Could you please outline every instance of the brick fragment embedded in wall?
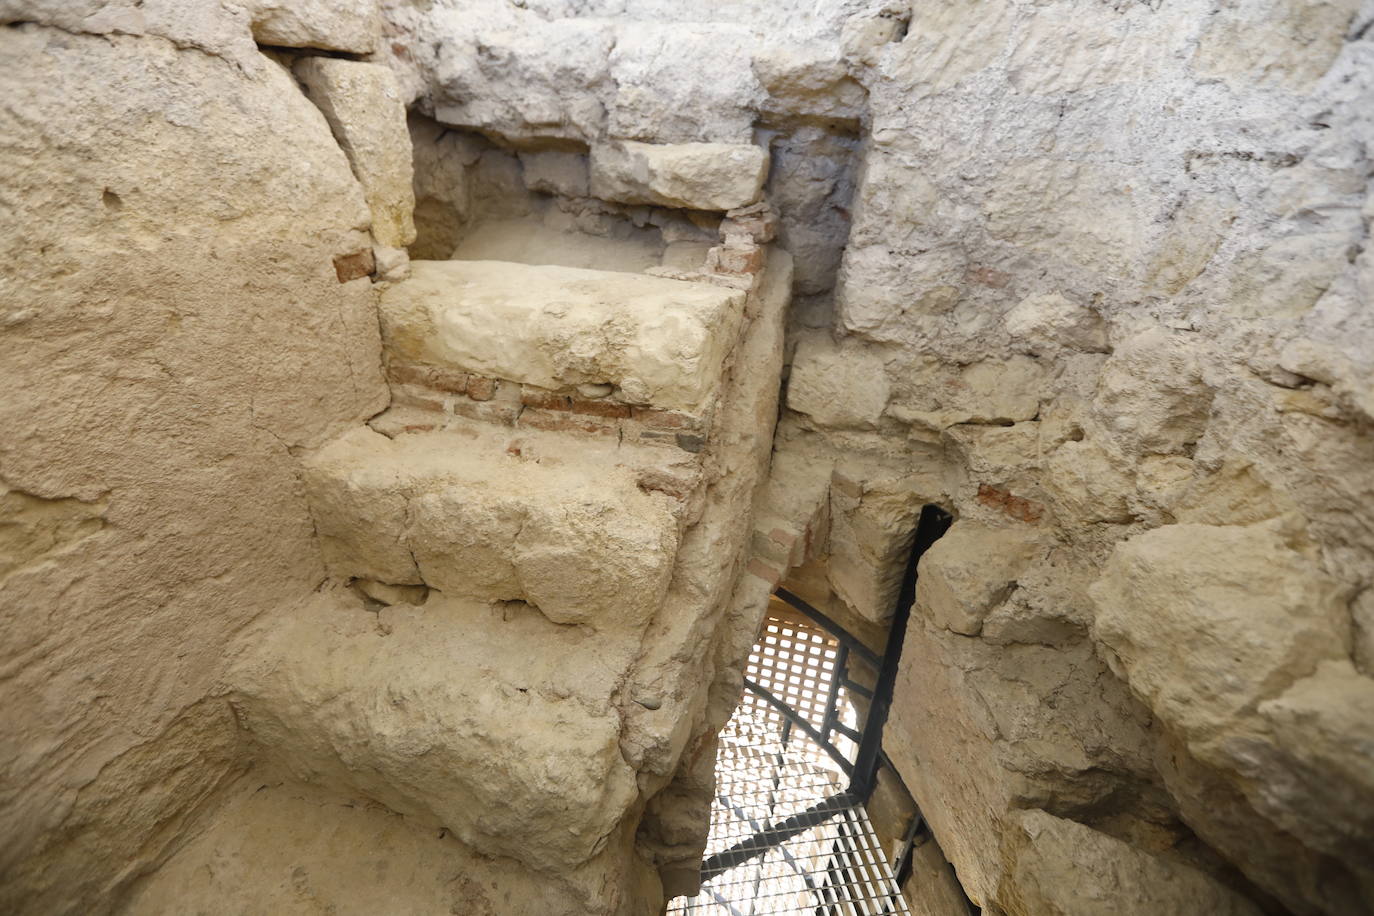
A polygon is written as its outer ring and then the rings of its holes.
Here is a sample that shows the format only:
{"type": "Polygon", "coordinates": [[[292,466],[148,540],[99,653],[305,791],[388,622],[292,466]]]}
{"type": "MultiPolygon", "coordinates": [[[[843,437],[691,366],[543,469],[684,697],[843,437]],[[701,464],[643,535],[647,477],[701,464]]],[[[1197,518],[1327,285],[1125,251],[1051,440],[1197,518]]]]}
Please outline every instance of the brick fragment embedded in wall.
{"type": "Polygon", "coordinates": [[[418,385],[450,394],[465,394],[469,383],[469,373],[445,368],[409,364],[391,363],[387,370],[389,379],[394,383],[418,385]]]}
{"type": "Polygon", "coordinates": [[[592,399],[574,397],[570,399],[570,410],[574,413],[591,416],[620,419],[626,419],[631,417],[631,408],[627,405],[617,402],[604,399],[592,399]]]}
{"type": "Polygon", "coordinates": [[[375,260],[371,247],[351,253],[334,256],[333,262],[337,278],[341,284],[352,280],[370,276],[375,268],[375,260]]]}
{"type": "Polygon", "coordinates": [[[966,280],[971,283],[998,289],[1005,288],[1010,282],[1012,278],[1010,274],[988,267],[975,267],[967,270],[965,274],[966,280]]]}
{"type": "Polygon", "coordinates": [[[520,397],[521,404],[528,407],[546,410],[555,410],[568,411],[571,407],[571,398],[566,395],[557,394],[544,389],[536,388],[527,385],[522,387],[520,397]]]}
{"type": "Polygon", "coordinates": [[[562,410],[550,410],[528,407],[519,414],[518,421],[519,426],[551,431],[582,432],[592,434],[619,437],[620,429],[618,424],[598,418],[578,415],[562,410]]]}
{"type": "Polygon", "coordinates": [[[747,571],[765,581],[771,586],[776,586],[782,578],[782,572],[759,558],[754,557],[747,566],[747,571]]]}
{"type": "Polygon", "coordinates": [[[762,271],[765,261],[764,249],[752,244],[736,244],[733,237],[729,243],[709,249],[707,257],[707,270],[711,272],[738,275],[757,275],[762,271]]]}
{"type": "Polygon", "coordinates": [[[497,383],[496,379],[473,375],[468,380],[466,395],[474,401],[490,401],[496,393],[497,383]]]}
{"type": "Polygon", "coordinates": [[[978,500],[981,504],[1001,511],[1013,519],[1028,523],[1038,522],[1043,516],[1044,508],[1041,504],[1015,495],[1006,490],[986,484],[980,484],[977,495],[978,500]]]}
{"type": "Polygon", "coordinates": [[[728,211],[720,227],[721,238],[725,239],[734,234],[745,234],[758,244],[765,244],[774,240],[778,225],[778,214],[767,201],[728,211]]]}

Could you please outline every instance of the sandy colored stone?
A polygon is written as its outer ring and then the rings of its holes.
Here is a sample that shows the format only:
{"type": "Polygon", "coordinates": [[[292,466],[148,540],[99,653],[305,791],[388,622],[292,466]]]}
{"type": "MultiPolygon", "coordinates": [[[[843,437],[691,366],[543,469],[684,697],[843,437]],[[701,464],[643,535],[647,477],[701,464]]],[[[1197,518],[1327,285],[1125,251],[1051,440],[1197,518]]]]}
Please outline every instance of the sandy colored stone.
{"type": "Polygon", "coordinates": [[[49,5],[8,5],[2,17],[29,22],[0,29],[5,61],[0,170],[9,200],[0,230],[9,257],[0,323],[4,378],[0,550],[5,732],[0,799],[0,908],[10,913],[107,912],[129,881],[169,854],[218,787],[246,766],[227,708],[214,699],[235,633],[310,594],[324,574],[291,449],[311,449],[377,412],[387,402],[369,281],[338,282],[332,258],[367,246],[368,213],[360,188],[322,118],[286,71],[253,50],[246,23],[221,45],[217,4],[150,5],[139,22],[115,23],[112,16],[139,10],[111,5],[81,35],[81,4],[61,4],[68,28],[46,28],[49,5]],[[241,40],[252,54],[235,58],[241,40]]]}
{"type": "Polygon", "coordinates": [[[1214,393],[1202,379],[1202,362],[1192,340],[1159,328],[1153,328],[1121,342],[1103,367],[1095,400],[1095,410],[1123,447],[1148,453],[1167,454],[1185,451],[1195,446],[1206,424],[1214,393]]]}
{"type": "Polygon", "coordinates": [[[1293,549],[1275,524],[1237,528],[1184,524],[1159,528],[1120,543],[1090,593],[1098,607],[1093,633],[1111,651],[1128,683],[1164,721],[1181,730],[1200,754],[1227,754],[1218,743],[1261,703],[1312,672],[1321,661],[1349,656],[1349,623],[1338,585],[1325,577],[1310,559],[1293,549]]]}
{"type": "Polygon", "coordinates": [[[475,916],[502,916],[513,911],[571,916],[576,913],[612,913],[622,902],[618,893],[610,899],[591,881],[540,874],[512,860],[482,856],[449,834],[423,827],[366,797],[343,795],[283,779],[278,774],[250,774],[232,787],[229,799],[211,827],[193,839],[155,873],[139,883],[127,904],[128,911],[151,915],[223,912],[227,906],[243,912],[293,914],[328,910],[346,916],[383,912],[423,912],[437,906],[475,916]]]}
{"type": "Polygon", "coordinates": [[[989,612],[1008,597],[1017,584],[1016,577],[1028,565],[1040,546],[1035,536],[1020,528],[995,529],[973,522],[962,522],[953,526],[922,558],[917,588],[917,605],[933,624],[967,636],[977,636],[989,612]]]}
{"type": "Polygon", "coordinates": [[[1080,823],[1055,817],[1040,810],[1022,812],[1016,819],[1025,844],[1017,856],[1014,875],[1009,879],[1014,885],[1013,898],[1018,902],[1009,912],[1053,916],[1108,916],[1118,914],[1208,913],[1223,916],[1258,916],[1262,912],[1256,905],[1214,879],[1183,864],[1156,857],[1080,823]]]}
{"type": "Polygon", "coordinates": [[[1058,294],[1051,293],[1027,298],[1016,305],[1004,319],[1008,331],[1018,343],[1028,345],[1033,348],[1054,345],[1095,352],[1108,350],[1108,341],[1106,327],[1100,316],[1090,309],[1076,305],[1058,294]]]}
{"type": "Polygon", "coordinates": [[[645,403],[699,412],[717,391],[726,356],[734,346],[743,309],[743,294],[708,285],[610,272],[492,262],[413,262],[411,279],[383,292],[380,313],[387,347],[393,353],[414,362],[444,366],[556,390],[583,384],[636,382],[644,388],[645,403]]]}
{"type": "Polygon", "coordinates": [[[380,246],[403,249],[417,238],[413,220],[415,198],[412,186],[412,154],[403,101],[394,75],[381,65],[323,57],[309,57],[299,60],[292,69],[311,98],[322,111],[361,185],[372,213],[372,233],[380,246]]]}
{"type": "MultiPolygon", "coordinates": [[[[664,496],[643,492],[632,469],[597,459],[615,452],[592,449],[583,461],[538,460],[542,448],[530,441],[512,451],[508,432],[421,432],[389,438],[362,427],[335,441],[306,461],[306,486],[328,567],[335,576],[366,578],[397,585],[424,584],[448,593],[486,601],[519,600],[529,602],[555,623],[590,625],[598,629],[636,629],[644,625],[663,600],[678,539],[678,524],[664,496]]],[[[562,438],[562,450],[582,440],[562,438]]]]}
{"type": "Polygon", "coordinates": [[[794,354],[788,388],[787,401],[789,408],[808,415],[819,425],[843,428],[875,428],[887,404],[890,388],[881,356],[853,343],[836,342],[826,333],[812,333],[803,337],[794,354]]]}
{"type": "Polygon", "coordinates": [[[636,795],[633,774],[618,751],[618,719],[607,699],[617,671],[597,657],[616,654],[596,649],[592,634],[568,632],[529,608],[504,611],[474,601],[435,595],[422,608],[397,604],[376,615],[327,595],[267,629],[234,676],[236,690],[230,699],[242,728],[283,770],[317,785],[365,795],[396,811],[446,830],[480,853],[509,857],[538,868],[571,868],[595,856],[636,795]],[[603,680],[599,686],[555,662],[582,653],[603,680]],[[499,748],[501,766],[493,765],[492,751],[499,748]]]}
{"type": "Polygon", "coordinates": [[[724,211],[753,204],[759,199],[768,170],[769,158],[766,150],[757,146],[702,143],[680,144],[650,144],[625,141],[594,146],[591,155],[591,187],[593,195],[603,199],[632,204],[650,204],[699,210],[724,211]]]}
{"type": "Polygon", "coordinates": [[[249,16],[254,40],[263,45],[297,48],[311,48],[365,55],[374,51],[381,37],[381,18],[376,0],[238,0],[235,5],[242,6],[249,16]]]}

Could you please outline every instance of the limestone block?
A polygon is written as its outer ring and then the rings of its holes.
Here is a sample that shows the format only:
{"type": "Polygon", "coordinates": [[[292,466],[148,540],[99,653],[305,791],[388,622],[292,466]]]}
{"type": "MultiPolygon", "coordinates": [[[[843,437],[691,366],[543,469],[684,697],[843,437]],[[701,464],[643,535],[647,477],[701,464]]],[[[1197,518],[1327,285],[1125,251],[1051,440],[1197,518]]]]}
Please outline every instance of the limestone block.
{"type": "Polygon", "coordinates": [[[1359,0],[1251,0],[1235,4],[1209,20],[1199,42],[1192,64],[1203,77],[1218,77],[1235,85],[1267,84],[1298,91],[1304,90],[1327,70],[1341,46],[1346,28],[1360,6],[1359,0]]]}
{"type": "Polygon", "coordinates": [[[664,496],[643,491],[630,468],[600,462],[614,454],[614,443],[568,460],[566,444],[556,459],[541,460],[552,451],[532,442],[511,451],[499,433],[423,432],[389,438],[360,427],[305,460],[306,488],[330,573],[341,578],[364,578],[392,584],[427,585],[449,594],[485,601],[522,600],[534,605],[551,621],[609,630],[641,628],[663,601],[677,544],[677,523],[664,496]]]}
{"type": "Polygon", "coordinates": [[[902,422],[934,430],[943,430],[962,423],[991,424],[1014,423],[1032,419],[1037,415],[1046,384],[1046,370],[1040,361],[1020,355],[1006,359],[987,359],[961,367],[918,356],[907,365],[893,368],[894,394],[887,413],[902,422]]]}
{"type": "Polygon", "coordinates": [[[1034,558],[1039,550],[1038,538],[1024,527],[997,529],[969,519],[957,523],[928,550],[921,560],[917,589],[917,608],[936,625],[966,636],[978,636],[988,613],[1005,600],[1016,586],[1016,577],[1034,558]]]}
{"type": "Polygon", "coordinates": [[[770,107],[786,112],[857,121],[861,118],[867,96],[860,84],[851,77],[833,47],[820,44],[794,46],[788,45],[761,48],[752,58],[753,72],[770,97],[770,107]]]}
{"type": "Polygon", "coordinates": [[[1119,543],[1090,593],[1097,607],[1093,634],[1111,651],[1130,686],[1168,726],[1180,729],[1199,756],[1224,763],[1228,755],[1218,743],[1259,703],[1293,681],[1311,674],[1322,660],[1349,657],[1349,622],[1339,588],[1307,557],[1291,548],[1274,523],[1247,528],[1184,524],[1158,528],[1119,543]]]}
{"type": "Polygon", "coordinates": [[[699,143],[653,144],[626,141],[598,144],[591,149],[591,186],[593,196],[606,200],[630,204],[645,204],[699,210],[724,211],[749,205],[759,200],[768,171],[769,158],[766,149],[748,144],[699,143]]]}
{"type": "Polygon", "coordinates": [[[1078,822],[1056,817],[1041,810],[1021,811],[1015,819],[1021,845],[1011,880],[1020,911],[1041,916],[1154,916],[1190,913],[1224,916],[1260,916],[1259,907],[1206,874],[1177,862],[1151,855],[1136,847],[1078,822]]]}
{"type": "Polygon", "coordinates": [[[1272,733],[1272,745],[1251,742],[1239,758],[1242,775],[1278,785],[1274,790],[1255,794],[1258,810],[1318,849],[1345,860],[1348,866],[1364,872],[1365,881],[1374,886],[1374,748],[1374,678],[1363,676],[1345,659],[1322,662],[1313,675],[1298,681],[1280,696],[1259,704],[1258,711],[1272,733]]]}
{"type": "Polygon", "coordinates": [[[1138,453],[1166,454],[1189,451],[1202,435],[1207,425],[1213,394],[1202,378],[1200,356],[1185,337],[1157,327],[1152,327],[1131,337],[1118,346],[1102,368],[1093,405],[1094,413],[1122,447],[1138,453]]]}
{"type": "Polygon", "coordinates": [[[383,65],[325,57],[308,57],[297,61],[294,70],[310,97],[322,111],[361,185],[372,214],[372,232],[379,245],[398,249],[415,241],[412,151],[404,104],[394,74],[383,65]]]}
{"type": "Polygon", "coordinates": [[[298,48],[313,48],[359,54],[369,54],[374,50],[381,36],[381,21],[377,0],[236,0],[236,4],[244,7],[250,15],[254,40],[262,45],[298,48]]]}
{"type": "Polygon", "coordinates": [[[905,475],[851,464],[837,468],[832,476],[830,499],[829,576],[832,589],[861,619],[880,624],[890,619],[911,546],[911,537],[920,509],[930,498],[927,492],[921,492],[922,482],[905,475]]]}
{"type": "Polygon", "coordinates": [[[1091,352],[1106,352],[1108,348],[1107,328],[1100,315],[1088,308],[1077,305],[1057,293],[1027,297],[1016,305],[1004,319],[1006,327],[1018,346],[1029,346],[1031,351],[1053,345],[1091,352]]]}
{"type": "Polygon", "coordinates": [[[363,578],[396,585],[416,585],[422,582],[413,555],[405,543],[405,522],[409,483],[394,465],[366,460],[378,434],[357,427],[303,463],[303,479],[326,567],[344,578],[363,578]]]}
{"type": "Polygon", "coordinates": [[[787,393],[787,407],[810,416],[819,426],[854,429],[876,428],[888,401],[890,389],[883,360],[879,352],[856,341],[835,342],[827,332],[810,332],[801,337],[794,355],[787,393]]]}
{"type": "Polygon", "coordinates": [[[556,391],[586,384],[613,384],[655,406],[698,412],[707,406],[719,389],[726,358],[738,338],[745,293],[707,284],[606,271],[482,261],[412,261],[412,278],[383,291],[379,311],[388,353],[409,362],[452,368],[556,391]]]}
{"type": "Polygon", "coordinates": [[[1092,523],[1101,522],[1122,523],[1132,519],[1128,498],[1135,492],[1135,481],[1121,467],[1121,462],[1115,460],[1096,443],[1084,440],[1064,442],[1046,461],[1043,484],[1062,518],[1092,523]]]}
{"type": "Polygon", "coordinates": [[[256,650],[235,668],[231,699],[242,728],[287,772],[316,785],[365,795],[418,822],[444,828],[484,855],[509,857],[544,870],[574,867],[596,855],[637,794],[633,774],[618,750],[619,719],[607,700],[624,661],[602,658],[594,634],[553,624],[528,609],[498,609],[435,595],[422,607],[395,605],[375,615],[327,595],[263,630],[256,650]],[[577,657],[589,671],[568,671],[568,659],[577,657]]]}
{"type": "Polygon", "coordinates": [[[605,99],[606,136],[656,142],[711,141],[721,143],[744,143],[751,139],[761,90],[750,66],[753,48],[761,44],[759,30],[744,23],[724,21],[715,13],[683,15],[683,7],[669,3],[646,15],[636,15],[633,25],[620,28],[609,57],[608,93],[605,99]]]}

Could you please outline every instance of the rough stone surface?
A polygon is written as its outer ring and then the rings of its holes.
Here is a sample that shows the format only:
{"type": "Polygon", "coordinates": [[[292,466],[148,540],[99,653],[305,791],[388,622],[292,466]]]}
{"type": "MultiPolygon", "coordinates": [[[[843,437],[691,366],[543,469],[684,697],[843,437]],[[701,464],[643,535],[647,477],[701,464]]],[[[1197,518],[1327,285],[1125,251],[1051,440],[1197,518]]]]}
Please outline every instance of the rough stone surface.
{"type": "Polygon", "coordinates": [[[837,345],[824,333],[812,333],[803,337],[799,344],[787,390],[787,403],[789,408],[812,417],[815,422],[824,426],[843,428],[876,428],[890,397],[890,387],[882,357],[862,347],[837,345]]]}
{"type": "Polygon", "coordinates": [[[759,199],[768,170],[768,152],[756,146],[701,143],[660,145],[630,142],[594,145],[591,154],[591,189],[594,196],[607,200],[632,204],[650,204],[691,209],[724,211],[753,204],[759,199]]]}
{"type": "Polygon", "coordinates": [[[1117,914],[1207,913],[1222,916],[1260,916],[1260,908],[1205,874],[1159,859],[1079,823],[1035,810],[1022,813],[1016,820],[1026,843],[1016,860],[1018,899],[1008,912],[1054,916],[1081,916],[1117,914]]]}
{"type": "Polygon", "coordinates": [[[309,48],[358,54],[368,54],[374,51],[381,38],[382,22],[377,0],[238,0],[233,5],[242,7],[250,19],[253,38],[258,44],[294,48],[309,48]]]}
{"type": "Polygon", "coordinates": [[[588,624],[597,630],[642,628],[664,598],[678,537],[678,522],[667,497],[640,489],[636,472],[616,451],[590,448],[576,461],[537,460],[539,440],[526,436],[518,455],[507,447],[511,437],[474,432],[470,426],[467,434],[454,430],[387,437],[366,428],[354,430],[311,457],[305,466],[305,485],[328,570],[338,578],[367,578],[394,584],[422,584],[482,601],[525,601],[559,624],[588,624]]]}
{"type": "MultiPolygon", "coordinates": [[[[772,583],[782,581],[879,646],[917,511],[935,501],[958,517],[948,544],[932,553],[909,632],[886,747],[968,895],[988,913],[1208,911],[1346,915],[1374,907],[1369,733],[1374,581],[1374,330],[1369,149],[1374,148],[1374,9],[1367,0],[1180,0],[1164,4],[713,0],[453,0],[335,3],[0,0],[6,62],[0,152],[8,259],[0,327],[7,381],[0,460],[0,667],[13,738],[0,755],[0,908],[8,912],[304,912],[376,901],[421,912],[449,909],[641,915],[692,882],[703,844],[714,733],[738,698],[740,666],[772,583]],[[612,290],[649,269],[692,278],[729,306],[652,339],[677,345],[659,382],[631,373],[630,331],[665,311],[655,293],[571,302],[596,321],[570,330],[543,310],[533,332],[472,312],[445,347],[549,338],[553,354],[518,354],[540,381],[414,355],[446,333],[439,323],[401,360],[378,347],[372,285],[406,288],[401,237],[384,240],[350,136],[397,136],[397,105],[358,105],[335,132],[290,76],[292,67],[393,73],[412,131],[417,260],[472,257],[619,271],[612,290]],[[477,603],[445,551],[475,549],[474,526],[504,545],[514,493],[477,485],[423,516],[437,470],[415,497],[380,470],[355,491],[329,478],[359,576],[333,580],[305,496],[319,457],[364,437],[383,456],[476,424],[495,430],[507,459],[615,484],[539,502],[540,526],[587,544],[636,581],[669,583],[650,611],[647,586],[610,617],[607,584],[542,543],[537,578],[560,587],[522,602],[477,603]],[[647,564],[638,520],[619,532],[581,508],[647,504],[667,512],[672,569],[647,564]],[[713,208],[739,179],[778,214],[776,236],[798,265],[713,208]],[[649,160],[704,146],[744,149],[768,170],[761,191],[724,158],[650,174],[649,160]],[[453,733],[525,744],[526,761],[488,773],[501,751],[445,744],[453,733]],[[477,649],[513,675],[479,680],[444,667],[477,649]],[[624,188],[592,180],[594,163],[628,150],[624,188]],[[538,825],[544,865],[517,859],[522,815],[538,825]],[[541,729],[569,728],[583,754],[563,756],[526,712],[541,729]],[[399,549],[423,520],[434,551],[399,549]],[[788,407],[777,417],[780,371],[790,353],[788,407]],[[428,563],[444,588],[418,584],[428,563]]],[[[471,562],[484,581],[510,586],[520,555],[471,562]]]]}
{"type": "Polygon", "coordinates": [[[744,295],[714,286],[626,274],[481,261],[412,262],[412,279],[383,292],[381,312],[387,347],[395,356],[419,363],[450,367],[556,390],[583,384],[610,383],[626,391],[630,401],[697,412],[706,406],[718,386],[725,359],[738,334],[744,295]]]}
{"type": "Polygon", "coordinates": [[[415,240],[413,177],[411,146],[398,86],[392,72],[381,65],[321,57],[307,57],[297,62],[293,70],[324,115],[358,179],[372,213],[372,232],[379,245],[401,249],[415,240]]]}
{"type": "MultiPolygon", "coordinates": [[[[291,450],[315,447],[386,406],[370,281],[338,282],[332,259],[368,246],[364,196],[322,117],[283,68],[254,51],[244,23],[245,70],[188,42],[219,47],[209,25],[175,43],[111,23],[46,27],[47,11],[10,5],[4,16],[29,22],[0,29],[5,109],[0,115],[0,174],[7,189],[0,238],[8,256],[0,318],[4,373],[0,553],[0,653],[7,738],[0,756],[0,909],[13,913],[109,912],[129,880],[163,859],[182,840],[191,814],[246,765],[227,706],[214,699],[233,636],[254,620],[305,598],[324,574],[291,450]]],[[[151,4],[142,22],[149,30],[174,12],[151,4]]],[[[196,7],[210,24],[219,7],[196,7]]]]}
{"type": "Polygon", "coordinates": [[[479,853],[513,858],[539,870],[567,869],[592,859],[636,796],[634,777],[618,749],[619,720],[609,699],[617,663],[626,646],[610,640],[604,648],[591,633],[569,634],[527,606],[503,608],[440,595],[419,608],[399,604],[374,615],[355,603],[321,600],[262,632],[255,654],[243,659],[230,702],[242,727],[286,771],[313,784],[363,794],[412,819],[445,829],[479,853]],[[573,671],[547,666],[546,659],[565,653],[585,657],[586,666],[573,671]]]}

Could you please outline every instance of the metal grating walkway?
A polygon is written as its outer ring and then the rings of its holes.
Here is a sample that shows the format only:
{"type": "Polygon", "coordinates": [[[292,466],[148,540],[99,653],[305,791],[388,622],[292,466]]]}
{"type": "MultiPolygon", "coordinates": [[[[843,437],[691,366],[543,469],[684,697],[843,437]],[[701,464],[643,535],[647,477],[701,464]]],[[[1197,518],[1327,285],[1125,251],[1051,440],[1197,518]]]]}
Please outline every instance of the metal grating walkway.
{"type": "MultiPolygon", "coordinates": [[[[909,912],[861,802],[847,792],[848,777],[833,758],[768,704],[749,693],[720,736],[716,772],[717,785],[701,893],[695,898],[679,898],[670,904],[667,914],[714,916],[779,916],[785,914],[836,916],[908,916],[909,912]]],[[[770,613],[745,675],[776,696],[783,697],[816,726],[829,708],[837,719],[853,724],[854,711],[834,683],[838,645],[826,632],[787,613],[770,613]]],[[[857,746],[848,741],[845,756],[851,759],[857,746]]]]}

